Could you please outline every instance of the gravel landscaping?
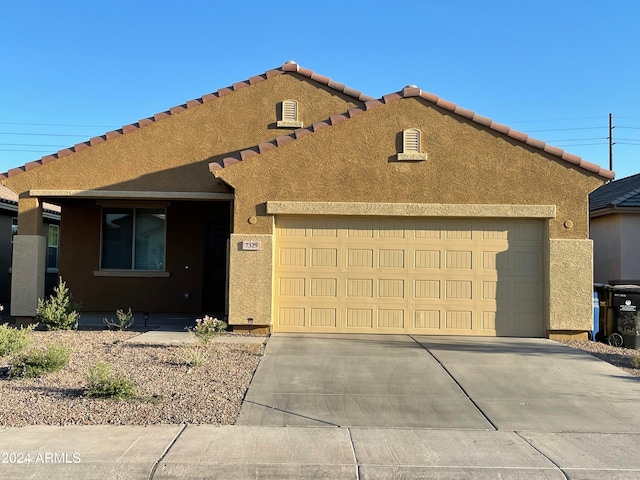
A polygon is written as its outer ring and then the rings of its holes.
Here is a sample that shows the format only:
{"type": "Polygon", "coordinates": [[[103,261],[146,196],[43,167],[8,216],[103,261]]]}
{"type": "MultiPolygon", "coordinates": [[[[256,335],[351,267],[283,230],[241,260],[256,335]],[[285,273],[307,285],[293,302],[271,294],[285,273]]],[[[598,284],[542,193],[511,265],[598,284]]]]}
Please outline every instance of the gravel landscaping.
{"type": "Polygon", "coordinates": [[[261,344],[236,344],[212,342],[207,344],[149,345],[124,342],[140,333],[102,330],[81,331],[36,331],[31,334],[35,340],[31,348],[38,348],[54,342],[72,348],[69,363],[63,370],[35,378],[7,378],[12,357],[0,357],[0,426],[51,425],[79,425],[102,424],[125,425],[174,424],[209,424],[228,425],[234,423],[254,372],[258,365],[264,348],[261,344]],[[86,372],[99,361],[107,361],[115,373],[135,382],[135,396],[130,399],[119,400],[91,398],[86,393],[86,372]],[[195,359],[204,362],[199,366],[189,366],[195,359]]]}
{"type": "MultiPolygon", "coordinates": [[[[53,343],[72,348],[69,363],[63,370],[36,378],[8,378],[12,357],[0,357],[0,426],[53,425],[89,425],[102,424],[125,425],[176,424],[206,424],[229,425],[234,423],[246,392],[264,351],[264,345],[258,344],[210,342],[206,344],[149,345],[125,342],[140,334],[132,331],[81,330],[77,331],[36,331],[31,334],[34,342],[31,348],[40,348],[53,343]],[[113,368],[114,373],[133,381],[136,385],[134,398],[119,400],[94,398],[87,395],[87,371],[98,361],[108,362],[113,368]]],[[[562,344],[588,352],[640,378],[640,369],[633,368],[632,359],[640,354],[638,350],[613,347],[602,343],[583,341],[561,341],[562,344]]]]}

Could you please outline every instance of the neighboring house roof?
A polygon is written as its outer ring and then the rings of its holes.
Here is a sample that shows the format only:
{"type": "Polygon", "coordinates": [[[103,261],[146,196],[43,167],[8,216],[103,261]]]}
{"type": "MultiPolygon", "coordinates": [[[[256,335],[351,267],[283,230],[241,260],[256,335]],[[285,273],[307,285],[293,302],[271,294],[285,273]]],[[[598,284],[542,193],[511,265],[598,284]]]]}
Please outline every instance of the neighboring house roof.
{"type": "Polygon", "coordinates": [[[604,169],[598,165],[588,162],[577,156],[512,129],[450,102],[442,99],[437,96],[423,91],[417,87],[406,87],[401,91],[383,96],[381,99],[366,101],[363,107],[354,108],[342,114],[333,115],[324,121],[314,123],[309,127],[296,130],[291,134],[278,137],[271,141],[260,144],[251,149],[243,150],[237,155],[228,157],[216,162],[212,162],[209,166],[211,172],[224,168],[264,152],[281,146],[315,132],[342,122],[375,108],[403,98],[419,97],[439,107],[454,113],[485,127],[505,135],[517,141],[556,157],[561,160],[607,179],[614,179],[614,172],[604,169]]]}
{"type": "Polygon", "coordinates": [[[631,208],[640,209],[640,173],[617,180],[604,185],[592,192],[589,196],[589,207],[591,213],[600,210],[614,210],[631,208]]]}
{"type": "Polygon", "coordinates": [[[50,155],[44,156],[39,160],[34,161],[0,174],[0,180],[28,171],[58,159],[86,149],[114,138],[139,129],[181,112],[201,105],[273,77],[279,75],[290,73],[295,73],[306,77],[338,92],[354,98],[363,102],[373,100],[374,98],[354,89],[350,88],[343,84],[304,68],[292,61],[288,61],[280,67],[252,77],[244,81],[237,82],[232,85],[196,99],[190,100],[184,104],[173,107],[166,111],[161,112],[132,124],[126,125],[119,129],[108,132],[101,136],[95,137],[50,155]]]}
{"type": "MultiPolygon", "coordinates": [[[[17,212],[18,200],[18,195],[4,185],[0,185],[0,203],[3,208],[17,212]]],[[[43,203],[43,209],[47,212],[59,216],[61,210],[59,206],[47,203],[43,203]]]]}

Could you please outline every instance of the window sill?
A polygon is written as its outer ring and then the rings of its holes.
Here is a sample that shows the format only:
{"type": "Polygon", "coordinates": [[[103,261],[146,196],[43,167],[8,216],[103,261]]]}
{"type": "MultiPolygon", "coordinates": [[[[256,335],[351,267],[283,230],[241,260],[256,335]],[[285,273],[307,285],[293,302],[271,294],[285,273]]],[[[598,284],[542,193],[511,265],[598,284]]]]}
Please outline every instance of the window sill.
{"type": "Polygon", "coordinates": [[[166,278],[170,277],[170,272],[162,271],[155,271],[133,270],[102,270],[100,271],[94,271],[94,277],[119,277],[142,278],[166,278]]]}
{"type": "Polygon", "coordinates": [[[276,122],[278,123],[276,124],[278,128],[302,128],[303,126],[303,122],[301,121],[287,120],[281,120],[276,122]]]}
{"type": "Polygon", "coordinates": [[[397,154],[397,160],[400,161],[423,161],[427,160],[427,155],[426,153],[416,152],[402,152],[397,154]]]}

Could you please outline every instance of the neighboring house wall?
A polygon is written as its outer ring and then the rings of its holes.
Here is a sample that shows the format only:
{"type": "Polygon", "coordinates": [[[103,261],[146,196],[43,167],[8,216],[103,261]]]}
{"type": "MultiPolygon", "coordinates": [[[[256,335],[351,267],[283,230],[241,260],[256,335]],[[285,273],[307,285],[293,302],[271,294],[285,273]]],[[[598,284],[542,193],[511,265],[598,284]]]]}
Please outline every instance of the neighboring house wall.
{"type": "Polygon", "coordinates": [[[12,217],[18,214],[9,212],[4,214],[0,214],[0,304],[6,304],[10,299],[11,275],[10,273],[11,265],[11,259],[12,217]]]}
{"type": "Polygon", "coordinates": [[[621,216],[620,241],[620,276],[616,278],[634,284],[640,284],[640,213],[627,213],[621,216]]]}
{"type": "Polygon", "coordinates": [[[621,278],[620,262],[621,256],[620,233],[622,228],[621,225],[623,215],[617,214],[602,216],[592,218],[590,222],[590,236],[593,241],[594,247],[594,282],[599,283],[608,283],[613,279],[617,279],[621,278]]]}

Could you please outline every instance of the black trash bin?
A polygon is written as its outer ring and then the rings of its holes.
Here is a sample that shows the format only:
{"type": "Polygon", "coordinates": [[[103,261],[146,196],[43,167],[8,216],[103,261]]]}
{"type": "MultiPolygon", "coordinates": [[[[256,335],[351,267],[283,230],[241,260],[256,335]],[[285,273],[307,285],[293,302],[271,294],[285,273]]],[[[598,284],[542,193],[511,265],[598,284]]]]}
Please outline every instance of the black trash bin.
{"type": "MultiPolygon", "coordinates": [[[[614,329],[622,338],[622,346],[629,348],[636,349],[640,348],[640,286],[636,285],[618,285],[611,287],[611,304],[614,314],[614,329]]],[[[611,340],[609,343],[614,344],[619,343],[611,340]]]]}

